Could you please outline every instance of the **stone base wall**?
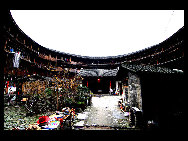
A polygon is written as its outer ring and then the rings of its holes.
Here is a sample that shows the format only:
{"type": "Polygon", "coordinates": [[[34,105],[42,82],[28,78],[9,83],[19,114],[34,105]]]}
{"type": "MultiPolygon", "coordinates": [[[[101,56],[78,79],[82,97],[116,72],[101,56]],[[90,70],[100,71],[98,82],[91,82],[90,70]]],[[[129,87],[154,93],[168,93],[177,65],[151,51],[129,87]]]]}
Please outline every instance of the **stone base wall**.
{"type": "Polygon", "coordinates": [[[128,75],[128,87],[129,85],[128,90],[128,101],[132,107],[136,107],[141,110],[142,110],[142,103],[141,90],[140,77],[137,76],[139,75],[134,74],[129,72],[128,75]]]}

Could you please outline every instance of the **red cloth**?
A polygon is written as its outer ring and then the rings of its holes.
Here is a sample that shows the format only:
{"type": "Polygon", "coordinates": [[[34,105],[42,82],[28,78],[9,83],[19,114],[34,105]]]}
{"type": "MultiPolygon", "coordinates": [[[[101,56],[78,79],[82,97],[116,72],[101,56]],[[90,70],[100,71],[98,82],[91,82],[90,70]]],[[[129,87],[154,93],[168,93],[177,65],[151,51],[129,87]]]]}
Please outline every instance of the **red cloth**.
{"type": "Polygon", "coordinates": [[[47,116],[43,116],[39,117],[39,120],[37,122],[38,124],[42,123],[47,122],[51,119],[47,116]]]}

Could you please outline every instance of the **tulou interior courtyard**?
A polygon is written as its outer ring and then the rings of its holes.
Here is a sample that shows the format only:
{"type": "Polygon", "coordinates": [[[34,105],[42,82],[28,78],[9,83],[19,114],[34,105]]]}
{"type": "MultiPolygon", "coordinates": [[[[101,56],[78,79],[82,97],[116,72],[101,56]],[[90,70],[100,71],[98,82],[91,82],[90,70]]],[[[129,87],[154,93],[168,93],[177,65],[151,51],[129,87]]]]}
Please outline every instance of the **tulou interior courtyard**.
{"type": "Polygon", "coordinates": [[[3,65],[2,69],[4,73],[1,75],[3,79],[2,81],[3,87],[1,103],[1,107],[3,107],[3,130],[8,131],[12,130],[29,132],[29,130],[45,130],[52,131],[67,130],[71,131],[100,130],[121,130],[122,132],[131,131],[166,130],[170,129],[175,130],[183,127],[185,120],[185,106],[184,59],[184,26],[179,28],[176,32],[161,42],[146,47],[130,53],[121,53],[124,55],[108,56],[85,56],[62,52],[58,50],[51,49],[38,43],[30,37],[25,32],[13,17],[13,12],[8,10],[4,14],[4,18],[2,18],[1,31],[0,46],[3,50],[1,62],[3,65]]]}

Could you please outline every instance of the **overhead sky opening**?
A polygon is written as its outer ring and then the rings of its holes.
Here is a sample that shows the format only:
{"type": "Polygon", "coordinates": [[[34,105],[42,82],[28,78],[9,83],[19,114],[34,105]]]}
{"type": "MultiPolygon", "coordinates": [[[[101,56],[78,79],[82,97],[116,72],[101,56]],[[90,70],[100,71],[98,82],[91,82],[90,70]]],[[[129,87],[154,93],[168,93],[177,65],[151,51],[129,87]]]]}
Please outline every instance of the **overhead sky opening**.
{"type": "Polygon", "coordinates": [[[21,30],[33,40],[39,44],[47,48],[53,49],[61,52],[83,56],[102,57],[122,55],[134,52],[160,43],[168,38],[184,26],[184,10],[11,10],[12,17],[21,30]]]}

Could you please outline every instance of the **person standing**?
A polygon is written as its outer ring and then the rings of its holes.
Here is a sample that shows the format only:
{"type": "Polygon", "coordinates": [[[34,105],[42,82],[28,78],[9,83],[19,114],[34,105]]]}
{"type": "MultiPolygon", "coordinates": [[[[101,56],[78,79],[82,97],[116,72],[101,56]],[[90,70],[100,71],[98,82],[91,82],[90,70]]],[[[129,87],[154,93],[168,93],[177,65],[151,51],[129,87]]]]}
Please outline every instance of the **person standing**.
{"type": "Polygon", "coordinates": [[[110,88],[110,95],[113,95],[113,89],[110,88]]]}

